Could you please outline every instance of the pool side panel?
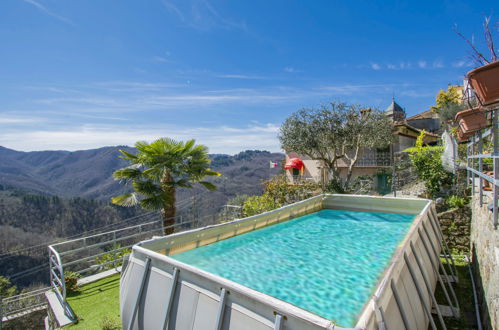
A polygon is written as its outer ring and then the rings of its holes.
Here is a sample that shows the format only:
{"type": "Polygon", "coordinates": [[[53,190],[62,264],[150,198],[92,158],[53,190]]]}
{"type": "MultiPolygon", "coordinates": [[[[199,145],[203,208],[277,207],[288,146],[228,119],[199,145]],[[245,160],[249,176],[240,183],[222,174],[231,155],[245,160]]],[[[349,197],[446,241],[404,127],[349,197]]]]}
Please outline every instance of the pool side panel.
{"type": "Polygon", "coordinates": [[[418,215],[404,240],[397,249],[391,263],[385,272],[373,296],[366,305],[355,326],[367,329],[378,329],[378,323],[382,321],[379,307],[383,311],[384,321],[387,327],[391,329],[403,329],[404,327],[400,308],[395,298],[392,283],[400,298],[400,303],[410,327],[416,329],[428,329],[429,321],[423,308],[423,303],[431,309],[431,297],[425,285],[421,272],[423,271],[431,286],[430,291],[434,292],[437,282],[437,276],[430,259],[430,257],[437,266],[439,262],[440,244],[439,237],[431,229],[429,212],[431,208],[435,208],[433,204],[428,203],[427,207],[418,215]],[[430,238],[437,249],[436,254],[431,251],[429,256],[421,241],[427,237],[419,234],[424,226],[429,232],[430,238]],[[410,273],[408,264],[404,260],[405,254],[414,271],[415,279],[422,290],[423,300],[420,299],[413,279],[410,273]],[[422,265],[422,271],[417,264],[415,258],[417,257],[422,265]],[[415,257],[411,247],[411,243],[416,253],[415,257]]]}
{"type": "MultiPolygon", "coordinates": [[[[215,324],[221,289],[226,289],[228,293],[226,304],[222,329],[274,329],[274,324],[277,312],[285,317],[283,329],[301,329],[306,330],[333,329],[331,322],[295,306],[207,272],[201,270],[139,246],[134,246],[129,265],[122,277],[139,279],[143,273],[146,257],[151,259],[150,277],[146,283],[146,288],[140,302],[133,329],[161,329],[166,316],[166,302],[170,299],[174,268],[180,269],[175,290],[168,329],[215,329],[215,324]]],[[[138,299],[138,291],[129,290],[129,286],[122,282],[121,290],[121,312],[122,322],[125,326],[130,320],[131,305],[138,299]]]]}
{"type": "Polygon", "coordinates": [[[323,207],[327,209],[332,209],[358,211],[379,212],[384,212],[404,214],[412,214],[416,215],[421,213],[424,208],[428,204],[429,200],[416,198],[397,198],[389,197],[369,196],[347,195],[332,195],[326,194],[323,203],[323,207]]]}

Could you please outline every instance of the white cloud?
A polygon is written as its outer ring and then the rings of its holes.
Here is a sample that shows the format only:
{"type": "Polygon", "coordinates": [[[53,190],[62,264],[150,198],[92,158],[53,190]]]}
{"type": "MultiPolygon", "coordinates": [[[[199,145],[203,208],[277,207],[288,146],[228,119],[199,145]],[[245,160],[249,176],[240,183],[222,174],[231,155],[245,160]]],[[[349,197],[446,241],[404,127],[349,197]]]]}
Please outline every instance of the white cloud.
{"type": "Polygon", "coordinates": [[[0,115],[0,124],[27,124],[40,123],[46,121],[45,119],[37,117],[26,117],[16,116],[0,115]]]}
{"type": "Polygon", "coordinates": [[[169,62],[170,62],[170,60],[164,57],[160,56],[153,56],[151,60],[154,62],[164,63],[169,62]]]}
{"type": "Polygon", "coordinates": [[[261,79],[267,79],[266,77],[260,76],[247,75],[237,74],[221,74],[215,76],[219,78],[236,79],[249,79],[247,80],[254,79],[258,80],[261,79]]]}
{"type": "Polygon", "coordinates": [[[92,126],[88,125],[62,130],[52,130],[12,131],[0,134],[0,145],[10,148],[23,151],[42,150],[76,150],[96,148],[113,145],[131,145],[140,140],[151,141],[165,136],[180,140],[185,140],[193,138],[199,143],[207,145],[212,153],[225,153],[234,154],[247,149],[256,149],[274,151],[281,151],[277,138],[278,126],[270,123],[263,125],[254,125],[243,127],[220,126],[216,127],[180,127],[176,126],[156,127],[130,127],[126,129],[118,126],[92,126]]]}
{"type": "Polygon", "coordinates": [[[381,68],[381,66],[377,63],[371,63],[371,68],[374,70],[380,70],[381,68]]]}
{"type": "Polygon", "coordinates": [[[207,31],[215,28],[228,30],[232,30],[236,29],[248,32],[247,24],[243,21],[236,21],[223,15],[207,0],[191,0],[193,1],[181,0],[177,1],[171,0],[163,0],[162,2],[167,11],[171,13],[180,21],[182,26],[202,31],[207,31]]]}
{"type": "Polygon", "coordinates": [[[295,73],[300,72],[302,71],[295,69],[297,68],[291,67],[285,67],[283,70],[286,72],[291,73],[295,73]]]}
{"type": "Polygon", "coordinates": [[[421,68],[426,68],[427,66],[427,62],[423,60],[419,60],[421,61],[418,61],[418,66],[421,68]]]}
{"type": "Polygon", "coordinates": [[[57,19],[63,22],[68,24],[73,25],[73,22],[67,18],[57,14],[51,11],[46,7],[38,2],[34,0],[22,0],[25,2],[30,4],[34,6],[44,13],[57,19]]]}
{"type": "Polygon", "coordinates": [[[442,60],[438,59],[439,60],[435,60],[433,63],[433,68],[443,68],[444,66],[444,64],[442,60]]]}
{"type": "Polygon", "coordinates": [[[452,66],[457,68],[466,67],[470,67],[474,65],[472,63],[468,61],[460,60],[461,61],[457,61],[453,63],[452,62],[452,66]]]}

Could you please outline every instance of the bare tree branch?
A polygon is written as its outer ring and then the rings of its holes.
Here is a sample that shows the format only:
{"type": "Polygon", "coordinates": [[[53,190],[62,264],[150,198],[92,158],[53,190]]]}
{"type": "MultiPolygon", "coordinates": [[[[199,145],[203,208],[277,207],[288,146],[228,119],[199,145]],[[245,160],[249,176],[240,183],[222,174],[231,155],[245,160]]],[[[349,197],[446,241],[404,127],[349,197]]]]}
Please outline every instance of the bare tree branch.
{"type": "Polygon", "coordinates": [[[475,46],[473,41],[471,41],[464,36],[463,34],[458,31],[456,25],[454,28],[454,32],[464,40],[471,47],[472,53],[471,55],[470,53],[470,57],[474,63],[480,66],[481,66],[487,63],[490,63],[483,55],[475,46]]]}

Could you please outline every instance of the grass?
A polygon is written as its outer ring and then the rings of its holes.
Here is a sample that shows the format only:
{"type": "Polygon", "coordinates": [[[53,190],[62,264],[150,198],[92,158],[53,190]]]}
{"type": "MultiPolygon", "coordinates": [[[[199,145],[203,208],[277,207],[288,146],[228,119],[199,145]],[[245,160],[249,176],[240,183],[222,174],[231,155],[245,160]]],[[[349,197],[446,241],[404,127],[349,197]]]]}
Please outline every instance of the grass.
{"type": "Polygon", "coordinates": [[[79,319],[78,323],[67,327],[72,329],[106,329],[108,330],[121,329],[121,323],[119,313],[119,274],[117,274],[86,285],[80,288],[79,292],[69,295],[67,299],[70,305],[79,319]]]}
{"type": "MultiPolygon", "coordinates": [[[[449,317],[444,317],[444,319],[447,329],[452,330],[476,329],[476,323],[474,305],[472,286],[467,262],[464,258],[455,256],[454,259],[459,282],[458,284],[453,285],[459,303],[460,311],[460,318],[456,319],[449,317]]],[[[442,305],[448,305],[443,290],[438,283],[435,293],[437,302],[442,305]]],[[[440,325],[437,315],[433,316],[436,326],[440,329],[440,325]]],[[[446,267],[448,269],[444,258],[442,261],[446,267]]]]}

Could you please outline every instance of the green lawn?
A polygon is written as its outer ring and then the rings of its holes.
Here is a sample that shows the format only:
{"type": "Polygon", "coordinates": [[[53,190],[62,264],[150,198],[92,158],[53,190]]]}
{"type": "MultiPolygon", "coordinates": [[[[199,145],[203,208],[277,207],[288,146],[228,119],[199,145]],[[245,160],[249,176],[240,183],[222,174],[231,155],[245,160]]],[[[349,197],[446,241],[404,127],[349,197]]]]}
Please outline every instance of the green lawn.
{"type": "Polygon", "coordinates": [[[80,321],[76,324],[69,326],[70,329],[121,329],[121,323],[119,315],[119,284],[120,276],[117,274],[80,287],[80,292],[68,296],[67,300],[80,321]],[[107,322],[107,326],[103,325],[107,322]]]}

